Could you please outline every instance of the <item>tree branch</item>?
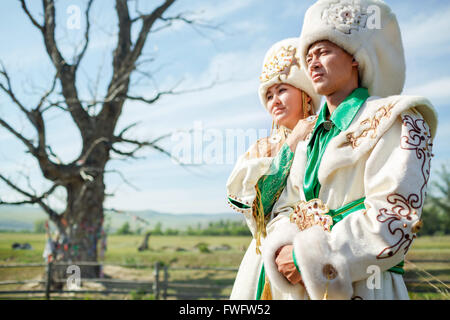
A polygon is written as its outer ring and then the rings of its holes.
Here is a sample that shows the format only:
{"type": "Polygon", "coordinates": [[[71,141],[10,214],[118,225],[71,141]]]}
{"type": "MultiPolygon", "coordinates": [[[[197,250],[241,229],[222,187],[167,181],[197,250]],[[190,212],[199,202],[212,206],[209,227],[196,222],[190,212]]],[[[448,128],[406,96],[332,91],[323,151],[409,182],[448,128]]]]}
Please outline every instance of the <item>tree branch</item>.
{"type": "Polygon", "coordinates": [[[13,202],[7,202],[0,199],[0,205],[4,205],[7,204],[11,205],[32,204],[38,204],[49,216],[55,223],[59,223],[59,216],[57,212],[49,207],[48,205],[43,202],[43,200],[48,198],[56,189],[61,184],[57,183],[54,183],[51,188],[39,196],[31,194],[15,185],[12,181],[0,174],[0,180],[4,181],[6,184],[14,190],[29,199],[26,200],[13,202]]]}
{"type": "Polygon", "coordinates": [[[4,119],[0,118],[0,125],[3,127],[17,138],[24,143],[30,153],[37,159],[42,170],[46,178],[54,181],[59,179],[60,167],[51,161],[47,153],[45,123],[40,109],[45,101],[55,88],[56,84],[56,75],[53,81],[51,88],[44,95],[40,100],[36,108],[35,108],[30,111],[17,99],[13,91],[10,78],[4,66],[2,64],[2,70],[0,70],[0,74],[6,79],[6,86],[2,83],[0,83],[0,87],[11,99],[14,103],[26,116],[35,129],[38,141],[37,146],[34,145],[32,140],[26,138],[8,123],[4,119]]]}
{"type": "Polygon", "coordinates": [[[111,150],[117,154],[135,158],[135,153],[141,149],[145,147],[149,147],[154,149],[166,155],[173,160],[178,164],[182,166],[188,165],[182,162],[178,158],[174,156],[168,151],[156,144],[156,142],[166,137],[170,136],[170,133],[151,141],[139,141],[125,138],[121,137],[115,137],[113,143],[124,143],[131,144],[137,146],[133,150],[129,152],[125,152],[118,150],[111,145],[111,150]]]}
{"type": "MultiPolygon", "coordinates": [[[[0,83],[0,87],[11,99],[15,104],[25,115],[37,131],[38,139],[38,145],[37,149],[33,148],[27,143],[26,144],[29,149],[33,154],[33,155],[37,156],[37,153],[41,153],[41,157],[46,156],[45,151],[45,126],[40,109],[43,103],[47,98],[53,91],[56,85],[56,75],[54,79],[50,90],[46,92],[39,102],[36,108],[35,108],[30,111],[17,99],[13,91],[10,78],[4,66],[0,63],[2,67],[2,70],[0,70],[0,74],[6,79],[7,86],[3,85],[3,83],[0,83]]],[[[24,142],[24,139],[21,138],[16,131],[3,120],[2,120],[1,124],[17,137],[24,142]]],[[[26,139],[28,142],[30,141],[26,139]]]]}
{"type": "Polygon", "coordinates": [[[213,87],[218,83],[215,79],[213,82],[203,87],[198,87],[198,88],[176,91],[175,92],[176,87],[178,87],[182,81],[180,81],[171,89],[165,91],[161,91],[157,93],[154,97],[150,98],[145,98],[141,96],[137,96],[127,95],[127,99],[144,102],[144,103],[151,104],[155,103],[158,100],[163,96],[168,95],[178,95],[202,91],[209,89],[213,87]]]}
{"type": "Polygon", "coordinates": [[[0,119],[0,125],[4,127],[5,129],[11,133],[21,141],[23,142],[23,143],[28,149],[31,154],[36,155],[36,149],[33,144],[32,141],[24,137],[23,135],[18,132],[11,126],[5,121],[1,118],[0,119]]]}
{"type": "Polygon", "coordinates": [[[83,48],[78,56],[75,60],[74,65],[75,65],[75,69],[78,68],[79,65],[87,49],[89,43],[89,39],[90,25],[89,15],[93,1],[94,0],[89,0],[85,13],[86,25],[85,36],[85,42],[83,48]]]}
{"type": "Polygon", "coordinates": [[[117,46],[114,52],[113,65],[113,76],[108,87],[107,94],[105,100],[110,102],[104,103],[101,110],[96,118],[99,126],[103,127],[107,123],[115,125],[122,111],[123,104],[125,101],[128,90],[131,74],[135,67],[136,62],[141,54],[150,30],[154,23],[175,0],[166,0],[162,5],[158,7],[150,14],[144,16],[142,26],[136,41],[132,46],[131,33],[132,22],[130,18],[127,0],[116,0],[116,10],[119,22],[119,28],[117,46]]]}
{"type": "Polygon", "coordinates": [[[202,23],[198,20],[192,19],[187,18],[184,13],[181,13],[177,15],[172,17],[160,17],[160,20],[167,22],[170,24],[174,21],[181,21],[187,24],[192,25],[197,25],[201,27],[217,30],[224,32],[220,27],[219,25],[214,25],[206,23],[202,23]]]}
{"type": "Polygon", "coordinates": [[[130,62],[134,65],[137,60],[141,54],[149,33],[152,27],[156,20],[161,18],[164,12],[173,4],[175,0],[166,0],[163,4],[154,10],[151,14],[145,15],[142,17],[143,23],[137,40],[131,53],[131,57],[130,62]]]}
{"type": "Polygon", "coordinates": [[[0,74],[5,78],[6,82],[6,86],[2,83],[0,83],[0,87],[11,99],[16,105],[27,117],[30,120],[33,125],[35,125],[33,121],[30,117],[30,113],[25,107],[18,99],[15,95],[12,89],[11,80],[9,75],[6,70],[6,69],[1,61],[0,63],[1,67],[0,74]]]}
{"type": "Polygon", "coordinates": [[[83,108],[79,99],[75,83],[76,65],[69,65],[62,56],[57,46],[55,38],[55,30],[56,26],[55,21],[55,9],[54,0],[42,0],[44,13],[44,25],[42,29],[40,29],[42,33],[46,50],[53,64],[57,71],[57,75],[61,83],[63,95],[69,108],[69,110],[82,135],[84,140],[87,136],[92,133],[94,126],[88,114],[83,108]]]}
{"type": "Polygon", "coordinates": [[[28,9],[26,4],[25,1],[26,0],[19,0],[21,3],[22,7],[24,11],[27,15],[32,23],[40,30],[43,32],[44,27],[37,22],[32,15],[28,9]]]}
{"type": "MultiPolygon", "coordinates": [[[[31,155],[35,157],[38,162],[44,177],[52,181],[57,181],[60,179],[72,177],[78,175],[78,171],[71,166],[70,165],[56,164],[50,160],[45,150],[50,147],[45,145],[45,141],[42,137],[44,131],[40,131],[39,146],[35,147],[31,141],[18,132],[4,120],[0,118],[0,125],[20,140],[28,149],[31,155]]],[[[42,117],[37,123],[43,122],[42,117]]]]}
{"type": "Polygon", "coordinates": [[[46,102],[49,96],[54,92],[58,78],[57,75],[57,73],[55,73],[50,89],[44,93],[44,94],[41,98],[35,109],[37,110],[41,110],[40,109],[44,103],[45,102],[46,102]]]}
{"type": "Polygon", "coordinates": [[[104,173],[114,173],[118,174],[125,184],[126,184],[136,191],[138,192],[142,191],[137,187],[135,186],[128,180],[127,180],[124,174],[118,170],[105,170],[104,173]]]}

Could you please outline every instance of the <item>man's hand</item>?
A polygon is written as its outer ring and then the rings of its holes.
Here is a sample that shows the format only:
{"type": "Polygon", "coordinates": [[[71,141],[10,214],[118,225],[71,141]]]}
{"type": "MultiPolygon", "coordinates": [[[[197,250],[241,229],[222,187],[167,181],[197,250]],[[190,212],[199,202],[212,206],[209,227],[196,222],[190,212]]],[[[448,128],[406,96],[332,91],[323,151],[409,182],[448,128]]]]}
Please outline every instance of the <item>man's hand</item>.
{"type": "Polygon", "coordinates": [[[304,285],[300,274],[297,270],[294,263],[293,258],[293,245],[287,245],[278,249],[275,254],[275,262],[278,268],[278,271],[283,274],[286,278],[291,284],[295,284],[299,283],[304,285]]]}

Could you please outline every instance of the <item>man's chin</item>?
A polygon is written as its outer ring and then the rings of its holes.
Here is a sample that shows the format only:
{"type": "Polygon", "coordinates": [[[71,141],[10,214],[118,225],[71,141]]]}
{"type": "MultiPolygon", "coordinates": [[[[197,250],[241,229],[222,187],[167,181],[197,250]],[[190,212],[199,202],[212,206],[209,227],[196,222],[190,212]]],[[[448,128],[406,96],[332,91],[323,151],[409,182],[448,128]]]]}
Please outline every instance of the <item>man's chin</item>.
{"type": "Polygon", "coordinates": [[[315,92],[320,95],[325,96],[326,96],[332,91],[329,85],[326,85],[328,84],[324,82],[314,83],[313,81],[313,87],[315,92]]]}

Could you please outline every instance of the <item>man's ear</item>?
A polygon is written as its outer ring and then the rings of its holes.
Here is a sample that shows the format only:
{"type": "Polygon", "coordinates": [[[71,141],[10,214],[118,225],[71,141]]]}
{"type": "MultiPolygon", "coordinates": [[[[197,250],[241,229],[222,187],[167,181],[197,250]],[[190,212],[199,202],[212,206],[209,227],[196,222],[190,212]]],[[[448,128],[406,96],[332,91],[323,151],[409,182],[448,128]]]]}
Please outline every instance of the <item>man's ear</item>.
{"type": "Polygon", "coordinates": [[[357,67],[359,67],[359,63],[357,62],[355,58],[353,58],[352,61],[352,66],[357,67]]]}

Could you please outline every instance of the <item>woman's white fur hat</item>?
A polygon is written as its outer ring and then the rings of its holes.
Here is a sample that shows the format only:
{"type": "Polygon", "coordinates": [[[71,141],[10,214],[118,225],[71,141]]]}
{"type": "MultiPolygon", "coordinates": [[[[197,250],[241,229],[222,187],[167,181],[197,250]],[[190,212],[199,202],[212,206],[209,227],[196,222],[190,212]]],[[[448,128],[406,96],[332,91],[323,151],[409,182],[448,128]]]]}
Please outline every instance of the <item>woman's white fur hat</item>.
{"type": "Polygon", "coordinates": [[[286,83],[304,91],[311,97],[312,101],[311,103],[315,113],[319,110],[320,104],[321,96],[315,93],[310,79],[301,67],[298,52],[298,38],[288,38],[274,44],[268,51],[265,56],[263,64],[262,73],[260,77],[259,95],[262,104],[267,108],[266,95],[268,88],[275,84],[282,83],[286,83]]]}
{"type": "Polygon", "coordinates": [[[362,86],[368,89],[371,95],[383,97],[401,94],[405,80],[405,56],[399,26],[395,15],[387,4],[380,0],[319,0],[306,11],[301,34],[299,46],[302,67],[306,70],[306,57],[309,47],[317,41],[328,40],[334,43],[354,56],[359,65],[359,74],[362,86]]]}

